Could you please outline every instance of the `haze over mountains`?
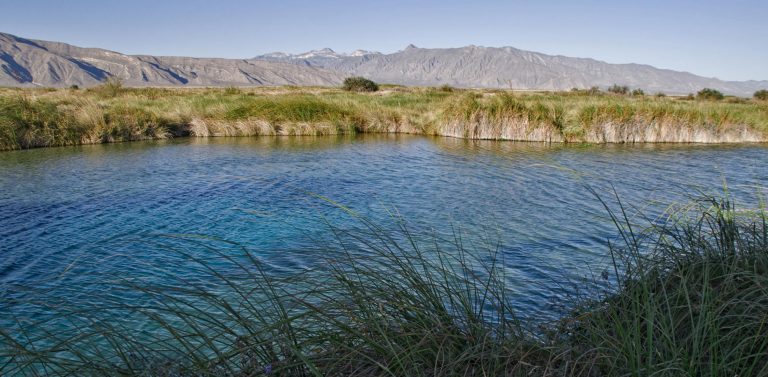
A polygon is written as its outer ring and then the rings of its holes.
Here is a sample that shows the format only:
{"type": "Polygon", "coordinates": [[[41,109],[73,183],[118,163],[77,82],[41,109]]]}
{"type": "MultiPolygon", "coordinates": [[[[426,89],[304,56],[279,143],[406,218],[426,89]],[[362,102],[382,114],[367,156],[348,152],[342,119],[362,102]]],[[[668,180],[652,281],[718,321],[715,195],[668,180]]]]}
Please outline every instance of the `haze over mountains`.
{"type": "Polygon", "coordinates": [[[218,86],[241,85],[338,85],[346,76],[363,76],[382,83],[428,86],[447,85],[463,87],[560,90],[575,88],[604,87],[616,84],[642,89],[649,93],[658,92],[681,94],[695,92],[706,87],[741,96],[751,96],[756,90],[768,88],[768,81],[727,81],[638,64],[612,64],[592,59],[549,55],[506,47],[497,48],[473,46],[439,49],[420,48],[410,45],[403,50],[389,54],[360,50],[347,54],[337,53],[330,49],[316,50],[301,54],[271,53],[248,59],[227,59],[128,55],[96,48],[80,48],[63,43],[31,40],[0,33],[0,86],[95,86],[110,76],[119,77],[127,86],[218,86]]]}

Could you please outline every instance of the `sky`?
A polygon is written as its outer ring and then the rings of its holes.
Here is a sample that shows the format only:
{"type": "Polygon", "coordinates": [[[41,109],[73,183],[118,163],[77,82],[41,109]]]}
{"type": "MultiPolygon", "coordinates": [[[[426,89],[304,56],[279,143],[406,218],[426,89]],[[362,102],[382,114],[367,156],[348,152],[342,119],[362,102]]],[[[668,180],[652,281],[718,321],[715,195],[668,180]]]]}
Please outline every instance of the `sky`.
{"type": "Polygon", "coordinates": [[[275,51],[295,53],[327,47],[343,53],[363,49],[388,53],[401,50],[409,44],[427,48],[456,47],[471,45],[494,47],[509,46],[548,54],[593,58],[613,63],[640,63],[728,80],[768,80],[768,0],[676,1],[582,1],[570,0],[511,1],[397,0],[391,1],[303,0],[248,1],[158,0],[93,1],[89,0],[0,0],[0,31],[27,38],[60,41],[84,47],[98,47],[129,54],[168,55],[206,57],[244,58],[275,51]]]}

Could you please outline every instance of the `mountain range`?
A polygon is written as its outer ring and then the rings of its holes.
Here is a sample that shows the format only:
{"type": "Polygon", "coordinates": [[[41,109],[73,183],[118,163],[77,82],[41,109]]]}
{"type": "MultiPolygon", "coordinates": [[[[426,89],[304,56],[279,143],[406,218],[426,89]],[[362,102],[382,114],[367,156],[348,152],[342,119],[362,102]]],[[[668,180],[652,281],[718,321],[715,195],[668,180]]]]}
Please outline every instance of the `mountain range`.
{"type": "Polygon", "coordinates": [[[311,85],[330,86],[339,84],[343,79],[343,74],[318,68],[254,59],[227,59],[129,55],[97,48],[82,48],[63,43],[26,39],[0,32],[0,86],[32,86],[59,87],[75,85],[86,87],[97,85],[112,76],[119,78],[126,86],[220,86],[243,85],[311,85]]]}
{"type": "Polygon", "coordinates": [[[567,90],[572,88],[607,87],[614,84],[624,85],[651,93],[686,94],[705,88],[713,88],[732,95],[751,96],[756,90],[768,88],[768,81],[727,81],[639,64],[613,64],[593,59],[550,55],[507,47],[419,48],[410,44],[403,50],[388,54],[363,50],[358,50],[348,54],[336,52],[328,48],[297,54],[277,52],[246,59],[231,59],[130,55],[97,48],[82,48],[62,43],[27,39],[0,32],[0,86],[93,86],[112,76],[119,78],[128,86],[312,85],[327,86],[339,85],[345,76],[363,76],[382,83],[423,86],[448,85],[462,87],[546,90],[567,90]]]}

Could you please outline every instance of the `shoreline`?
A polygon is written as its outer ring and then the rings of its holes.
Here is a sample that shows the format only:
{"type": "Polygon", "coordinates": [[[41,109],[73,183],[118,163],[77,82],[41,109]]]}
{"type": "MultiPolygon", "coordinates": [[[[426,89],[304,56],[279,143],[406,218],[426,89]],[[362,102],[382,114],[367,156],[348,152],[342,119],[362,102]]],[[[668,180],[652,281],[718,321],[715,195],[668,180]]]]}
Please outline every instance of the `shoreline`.
{"type": "Polygon", "coordinates": [[[524,93],[496,90],[469,90],[449,88],[415,88],[395,87],[372,93],[352,93],[330,88],[296,88],[292,87],[203,89],[117,88],[98,87],[84,90],[60,89],[0,89],[0,151],[43,147],[94,144],[179,137],[258,136],[288,135],[301,136],[368,133],[379,134],[411,134],[469,139],[556,143],[625,144],[650,143],[686,143],[719,144],[768,142],[768,102],[733,98],[722,101],[694,100],[685,98],[650,96],[626,96],[578,91],[524,93]]]}

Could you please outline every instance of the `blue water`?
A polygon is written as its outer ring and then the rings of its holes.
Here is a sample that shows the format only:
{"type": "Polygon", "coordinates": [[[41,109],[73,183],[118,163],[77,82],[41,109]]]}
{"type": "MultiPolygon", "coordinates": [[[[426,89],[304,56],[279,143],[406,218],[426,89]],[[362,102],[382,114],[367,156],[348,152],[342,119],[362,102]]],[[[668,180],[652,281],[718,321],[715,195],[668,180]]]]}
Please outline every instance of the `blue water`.
{"type": "MultiPolygon", "coordinates": [[[[598,145],[592,146],[458,140],[460,139],[370,135],[354,137],[288,137],[187,139],[31,150],[0,153],[0,323],[17,323],[46,314],[46,305],[29,303],[43,291],[47,300],[73,303],[98,301],[106,288],[105,282],[115,279],[174,284],[184,281],[205,282],[207,272],[188,262],[177,251],[205,258],[212,248],[248,248],[277,271],[299,270],[322,260],[320,244],[335,244],[329,227],[354,228],[360,223],[343,209],[321,198],[327,198],[385,227],[403,220],[414,233],[449,237],[458,233],[470,243],[497,245],[503,253],[511,282],[519,297],[521,310],[540,310],[550,299],[552,287],[600,269],[607,261],[606,241],[617,234],[600,202],[585,188],[588,184],[610,200],[613,187],[632,213],[658,214],[671,204],[686,201],[702,193],[722,193],[725,181],[731,194],[747,205],[756,205],[768,182],[768,148],[764,145],[598,145]]],[[[114,294],[122,300],[130,300],[131,295],[114,294]]]]}

